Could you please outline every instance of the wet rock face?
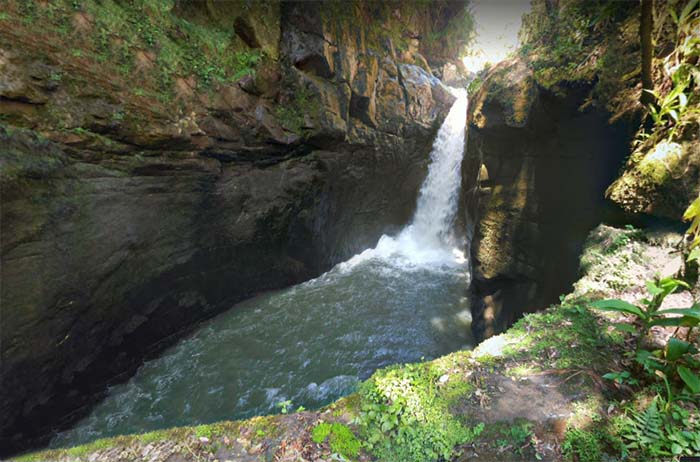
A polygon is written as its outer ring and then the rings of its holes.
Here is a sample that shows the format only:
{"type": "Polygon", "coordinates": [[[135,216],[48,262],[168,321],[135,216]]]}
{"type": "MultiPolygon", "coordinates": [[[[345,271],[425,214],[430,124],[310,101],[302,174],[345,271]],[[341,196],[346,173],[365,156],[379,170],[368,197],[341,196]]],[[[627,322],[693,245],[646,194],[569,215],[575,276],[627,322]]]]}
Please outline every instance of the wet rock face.
{"type": "Polygon", "coordinates": [[[534,311],[556,301],[559,295],[566,292],[577,275],[578,258],[588,232],[604,218],[607,208],[603,192],[613,180],[628,149],[628,129],[623,126],[609,126],[605,113],[579,109],[585,94],[585,88],[570,87],[567,97],[559,97],[536,86],[529,70],[523,62],[503,63],[486,80],[479,94],[473,99],[468,146],[469,159],[465,164],[465,189],[471,196],[471,203],[467,210],[471,222],[476,222],[471,250],[474,268],[473,288],[476,300],[473,307],[475,335],[480,339],[499,332],[509,325],[524,311],[534,311]]]}
{"type": "MultiPolygon", "coordinates": [[[[0,305],[0,416],[0,454],[33,445],[64,417],[91,403],[108,379],[129,377],[146,353],[156,351],[202,320],[253,294],[298,283],[375,244],[381,234],[396,231],[410,219],[435,133],[454,99],[426,69],[399,61],[391,50],[368,46],[350,27],[330,27],[313,3],[285,2],[264,14],[278,15],[277,32],[250,12],[238,19],[237,33],[248,46],[265,49],[267,57],[254,76],[219,85],[214,92],[199,91],[192,77],[178,77],[174,83],[179,101],[187,108],[173,113],[154,104],[142,108],[137,99],[121,99],[121,88],[103,87],[98,79],[68,86],[72,72],[45,57],[44,52],[25,42],[20,53],[13,48],[12,37],[0,34],[0,111],[15,127],[0,126],[2,281],[0,305]],[[279,112],[293,98],[304,117],[279,112]]],[[[220,18],[228,4],[186,4],[181,14],[220,18]]]]}

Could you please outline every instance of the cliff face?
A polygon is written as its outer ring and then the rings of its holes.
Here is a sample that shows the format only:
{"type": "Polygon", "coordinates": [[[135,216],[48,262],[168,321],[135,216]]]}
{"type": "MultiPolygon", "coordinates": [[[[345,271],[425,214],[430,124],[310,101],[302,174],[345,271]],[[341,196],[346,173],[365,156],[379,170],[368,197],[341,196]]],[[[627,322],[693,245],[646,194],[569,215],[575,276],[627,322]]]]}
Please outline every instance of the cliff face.
{"type": "Polygon", "coordinates": [[[1,312],[0,446],[7,452],[24,447],[84,404],[115,375],[129,376],[145,353],[161,347],[198,321],[258,292],[286,286],[314,276],[375,242],[380,235],[406,224],[413,210],[416,194],[426,170],[432,138],[454,99],[430,71],[448,64],[440,32],[463,13],[464,3],[453,2],[437,7],[365,2],[254,2],[177,2],[173,5],[125,4],[108,1],[75,6],[70,2],[9,2],[0,30],[0,126],[2,275],[1,312]],[[381,25],[362,22],[369,13],[380,13],[381,25]]]}
{"type": "Polygon", "coordinates": [[[559,295],[566,292],[578,274],[578,259],[587,233],[605,217],[604,190],[612,181],[628,149],[629,131],[624,125],[610,126],[605,110],[579,109],[590,87],[583,84],[571,85],[564,95],[552,93],[537,84],[531,67],[524,61],[517,59],[501,63],[489,72],[478,94],[472,97],[467,151],[471,159],[464,168],[464,189],[470,192],[469,222],[476,223],[472,241],[474,303],[472,307],[475,333],[480,339],[504,330],[524,312],[534,311],[556,301],[559,295]]]}

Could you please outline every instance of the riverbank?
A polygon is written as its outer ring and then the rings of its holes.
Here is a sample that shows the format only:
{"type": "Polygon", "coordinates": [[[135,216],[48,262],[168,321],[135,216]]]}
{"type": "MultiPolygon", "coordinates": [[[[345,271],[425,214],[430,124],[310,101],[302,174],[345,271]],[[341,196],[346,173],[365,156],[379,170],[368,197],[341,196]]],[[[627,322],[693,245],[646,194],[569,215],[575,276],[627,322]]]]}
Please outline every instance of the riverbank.
{"type": "MultiPolygon", "coordinates": [[[[39,452],[18,458],[25,461],[219,461],[416,460],[534,460],[621,460],[630,454],[642,461],[645,448],[628,447],[636,413],[647,408],[661,390],[657,382],[631,384],[605,379],[604,375],[629,369],[633,360],[626,355],[633,336],[613,328],[611,317],[589,309],[594,299],[611,298],[639,301],[646,293],[644,283],[655,276],[673,274],[682,262],[674,247],[681,235],[669,231],[622,229],[600,226],[590,234],[582,260],[582,277],[561,303],[541,312],[527,315],[502,335],[492,337],[472,351],[460,351],[432,361],[382,369],[361,385],[359,391],[321,410],[293,412],[293,402],[279,415],[104,439],[76,448],[39,452]]],[[[669,295],[666,304],[685,307],[690,299],[685,293],[669,295]]],[[[698,416],[698,402],[680,404],[679,411],[698,416]]],[[[687,431],[700,431],[700,423],[686,415],[687,431]]],[[[665,335],[660,327],[656,335],[665,335]]]]}

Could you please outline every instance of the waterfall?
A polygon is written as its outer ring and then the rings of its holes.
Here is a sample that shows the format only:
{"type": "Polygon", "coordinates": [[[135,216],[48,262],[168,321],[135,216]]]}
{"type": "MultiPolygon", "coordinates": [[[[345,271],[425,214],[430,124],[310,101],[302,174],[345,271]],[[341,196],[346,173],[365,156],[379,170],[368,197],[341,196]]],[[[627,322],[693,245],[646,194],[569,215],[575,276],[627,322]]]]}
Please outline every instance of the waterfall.
{"type": "Polygon", "coordinates": [[[374,249],[369,249],[340,265],[348,269],[363,261],[374,258],[397,261],[408,266],[416,267],[464,264],[464,254],[456,245],[453,234],[453,227],[456,215],[461,182],[461,166],[464,150],[468,101],[465,89],[450,89],[456,98],[436,137],[431,150],[428,174],[421,187],[414,216],[410,224],[395,237],[383,235],[374,249]]]}
{"type": "Polygon", "coordinates": [[[85,443],[95,438],[140,431],[150,431],[174,425],[192,424],[278,412],[280,403],[318,407],[355,390],[358,382],[380,367],[432,358],[474,345],[471,333],[471,313],[464,293],[469,276],[469,270],[452,236],[460,188],[467,105],[466,92],[455,92],[457,99],[439,130],[431,151],[429,171],[420,191],[413,220],[396,236],[382,236],[376,247],[365,251],[316,278],[285,290],[271,292],[249,300],[205,324],[193,335],[179,343],[159,358],[147,362],[129,382],[111,388],[108,397],[73,429],[59,433],[52,441],[52,447],[85,443]]]}
{"type": "Polygon", "coordinates": [[[456,212],[461,180],[461,165],[463,154],[465,137],[467,109],[467,96],[465,90],[452,90],[457,98],[450,111],[439,130],[431,151],[431,161],[428,174],[421,188],[418,199],[416,211],[412,223],[407,229],[415,238],[425,245],[432,246],[443,246],[452,244],[452,233],[456,212]]]}

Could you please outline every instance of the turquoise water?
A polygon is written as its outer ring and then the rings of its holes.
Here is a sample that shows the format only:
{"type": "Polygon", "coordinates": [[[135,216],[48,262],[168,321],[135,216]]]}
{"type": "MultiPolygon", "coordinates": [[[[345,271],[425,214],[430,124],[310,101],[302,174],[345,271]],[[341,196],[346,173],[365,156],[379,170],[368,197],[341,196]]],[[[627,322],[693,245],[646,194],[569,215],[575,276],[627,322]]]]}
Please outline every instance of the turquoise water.
{"type": "Polygon", "coordinates": [[[466,271],[459,265],[413,266],[404,260],[369,257],[353,265],[340,265],[319,278],[285,290],[260,296],[245,302],[206,323],[197,331],[155,359],[144,364],[129,382],[110,388],[108,397],[72,429],[56,435],[51,446],[73,445],[112,435],[141,432],[181,425],[191,425],[279,412],[281,403],[290,400],[292,406],[319,407],[353,391],[358,382],[382,366],[433,358],[472,345],[470,325],[471,318],[466,299],[466,271]]]}

